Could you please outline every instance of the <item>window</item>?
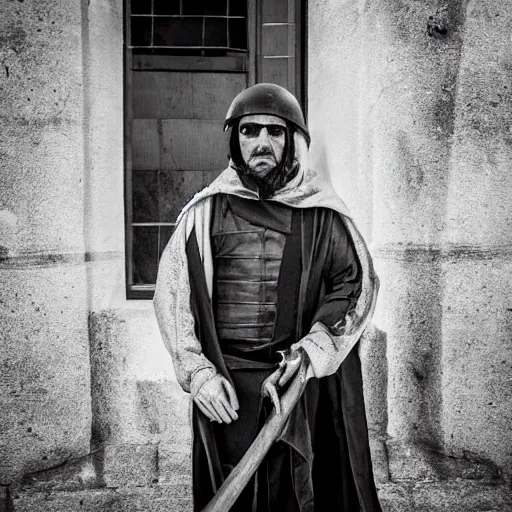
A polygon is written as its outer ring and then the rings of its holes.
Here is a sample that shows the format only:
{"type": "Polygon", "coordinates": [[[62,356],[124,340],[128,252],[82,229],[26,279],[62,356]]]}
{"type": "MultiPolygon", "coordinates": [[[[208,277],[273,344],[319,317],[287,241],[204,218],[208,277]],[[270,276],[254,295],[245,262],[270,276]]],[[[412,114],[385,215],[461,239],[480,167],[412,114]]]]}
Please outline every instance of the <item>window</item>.
{"type": "Polygon", "coordinates": [[[127,298],[152,298],[160,256],[173,232],[177,215],[185,203],[199,190],[210,183],[227,165],[228,137],[222,130],[224,116],[236,93],[257,82],[272,82],[285,86],[303,100],[303,21],[304,7],[299,0],[127,0],[125,7],[125,164],[127,298]]]}
{"type": "Polygon", "coordinates": [[[131,4],[130,20],[131,28],[131,49],[156,50],[179,49],[183,50],[192,49],[202,50],[209,49],[240,51],[247,51],[247,2],[238,0],[133,0],[131,4]]]}

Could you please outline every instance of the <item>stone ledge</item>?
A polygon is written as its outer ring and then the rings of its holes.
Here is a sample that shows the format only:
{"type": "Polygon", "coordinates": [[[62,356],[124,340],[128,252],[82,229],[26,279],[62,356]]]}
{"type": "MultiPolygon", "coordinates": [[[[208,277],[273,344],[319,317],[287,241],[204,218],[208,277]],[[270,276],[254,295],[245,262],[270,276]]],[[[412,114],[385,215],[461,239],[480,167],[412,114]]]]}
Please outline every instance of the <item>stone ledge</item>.
{"type": "Polygon", "coordinates": [[[502,473],[499,467],[491,461],[483,459],[475,454],[467,453],[460,457],[453,457],[419,444],[388,440],[386,443],[389,465],[390,480],[394,482],[442,481],[462,479],[486,482],[491,484],[502,482],[502,473]]]}
{"type": "Polygon", "coordinates": [[[512,499],[510,488],[504,484],[495,484],[462,480],[451,480],[453,481],[435,482],[400,483],[378,484],[378,492],[384,512],[512,512],[512,499]]]}
{"type": "Polygon", "coordinates": [[[159,482],[160,476],[167,476],[166,483],[182,483],[177,476],[188,473],[187,457],[175,458],[179,451],[174,445],[167,445],[160,447],[155,444],[138,445],[132,444],[109,444],[98,449],[86,456],[59,466],[27,475],[19,487],[24,493],[37,492],[70,491],[79,491],[88,489],[113,488],[132,486],[148,487],[159,482]],[[173,473],[172,478],[168,477],[168,473],[173,473]],[[174,460],[168,460],[170,456],[174,456],[174,460]],[[159,460],[159,451],[163,452],[159,460]]]}
{"type": "MultiPolygon", "coordinates": [[[[104,489],[75,491],[31,492],[12,492],[12,512],[101,512],[169,512],[173,510],[188,512],[192,511],[192,495],[190,485],[159,485],[148,487],[127,487],[115,489],[104,489]]],[[[459,480],[440,482],[394,483],[378,484],[379,494],[384,512],[512,512],[512,499],[509,487],[503,483],[494,485],[489,483],[459,480]]]]}
{"type": "Polygon", "coordinates": [[[146,487],[128,487],[117,489],[45,492],[25,493],[26,492],[13,493],[12,502],[12,512],[97,512],[101,511],[116,512],[168,512],[176,509],[182,512],[188,512],[192,510],[192,499],[190,487],[169,485],[170,486],[146,487]]]}

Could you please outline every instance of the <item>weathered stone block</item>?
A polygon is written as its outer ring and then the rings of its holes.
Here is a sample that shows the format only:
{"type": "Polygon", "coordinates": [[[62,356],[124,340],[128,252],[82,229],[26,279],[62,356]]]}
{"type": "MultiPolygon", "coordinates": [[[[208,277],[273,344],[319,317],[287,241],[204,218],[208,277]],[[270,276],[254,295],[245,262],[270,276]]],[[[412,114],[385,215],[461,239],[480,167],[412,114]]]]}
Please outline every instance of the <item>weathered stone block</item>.
{"type": "Polygon", "coordinates": [[[104,458],[104,454],[103,450],[98,450],[85,456],[56,467],[25,475],[19,489],[28,492],[64,490],[69,491],[104,487],[103,474],[104,458]]]}
{"type": "Polygon", "coordinates": [[[413,511],[418,512],[478,512],[482,511],[491,512],[512,512],[512,501],[509,489],[504,485],[495,485],[469,482],[465,481],[452,481],[425,485],[417,484],[412,489],[414,506],[413,511]]]}
{"type": "MultiPolygon", "coordinates": [[[[308,52],[313,56],[308,63],[308,104],[312,167],[329,175],[377,252],[377,264],[382,286],[374,323],[387,335],[389,432],[394,438],[420,440],[461,458],[468,449],[499,464],[510,475],[510,451],[502,449],[512,441],[510,410],[510,312],[505,311],[511,295],[504,289],[510,281],[509,267],[494,272],[486,291],[481,285],[489,276],[468,266],[464,280],[446,276],[444,261],[465,252],[470,259],[484,258],[500,266],[499,260],[510,259],[512,175],[509,168],[512,154],[510,85],[512,68],[509,48],[512,11],[506,2],[484,0],[477,2],[430,2],[404,1],[344,2],[313,0],[308,5],[308,52]],[[401,266],[396,257],[400,251],[411,263],[401,266]],[[448,309],[464,293],[456,314],[448,309]],[[494,288],[498,293],[485,305],[494,288]]],[[[430,469],[415,467],[427,476],[430,469]]]]}
{"type": "MultiPolygon", "coordinates": [[[[130,486],[150,486],[158,482],[158,472],[157,445],[116,444],[104,446],[88,455],[55,468],[27,475],[18,490],[25,492],[53,491],[78,491],[105,487],[114,488],[130,486]]],[[[178,466],[174,464],[174,469],[178,466]]]]}
{"type": "Polygon", "coordinates": [[[0,223],[9,224],[0,229],[0,246],[3,288],[0,309],[1,354],[0,359],[0,454],[0,483],[13,482],[27,472],[53,466],[69,458],[86,453],[89,447],[91,414],[90,399],[90,375],[87,328],[87,292],[85,279],[83,226],[84,222],[83,186],[84,182],[84,104],[83,85],[82,4],[50,0],[46,2],[2,2],[0,60],[2,64],[0,139],[0,223]]]}
{"type": "Polygon", "coordinates": [[[446,262],[444,269],[443,334],[442,377],[443,399],[442,408],[444,448],[447,452],[459,458],[467,454],[492,460],[500,466],[508,475],[512,475],[512,452],[504,448],[512,445],[512,331],[512,322],[510,277],[512,273],[512,261],[505,257],[490,260],[464,255],[446,262]]]}
{"type": "Polygon", "coordinates": [[[192,512],[192,501],[190,488],[170,485],[147,488],[128,488],[80,491],[73,492],[35,493],[34,494],[22,493],[15,495],[13,501],[14,506],[13,512],[123,512],[168,512],[176,510],[183,512],[192,512]]]}
{"type": "Polygon", "coordinates": [[[377,437],[370,432],[369,438],[373,471],[375,480],[377,482],[388,482],[390,478],[388,455],[385,441],[381,438],[377,437]]]}
{"type": "Polygon", "coordinates": [[[104,455],[103,478],[106,487],[139,486],[149,486],[157,482],[157,445],[142,445],[120,444],[118,445],[107,445],[104,449],[104,455]]]}
{"type": "Polygon", "coordinates": [[[156,444],[160,442],[187,443],[190,439],[189,415],[190,397],[182,391],[175,379],[172,361],[161,339],[151,303],[143,306],[90,313],[89,326],[91,349],[91,361],[93,412],[93,438],[96,443],[129,444],[156,444]]]}
{"type": "Polygon", "coordinates": [[[446,231],[442,234],[446,241],[457,245],[487,249],[509,247],[512,240],[512,211],[510,198],[512,194],[512,175],[509,170],[512,156],[512,141],[510,127],[512,123],[512,105],[510,101],[510,83],[512,79],[512,68],[510,64],[510,25],[512,21],[512,11],[507,3],[490,0],[482,0],[478,2],[468,2],[465,14],[464,47],[457,80],[457,92],[455,108],[456,117],[451,159],[447,174],[446,231]]]}
{"type": "Polygon", "coordinates": [[[4,281],[0,305],[0,409],[0,482],[5,484],[13,482],[30,471],[42,470],[87,453],[89,449],[91,416],[89,345],[87,325],[86,275],[84,265],[79,263],[56,264],[52,262],[39,265],[31,262],[19,266],[13,262],[13,268],[1,269],[4,281]]]}
{"type": "Polygon", "coordinates": [[[374,325],[370,325],[365,332],[363,337],[359,343],[359,350],[363,380],[365,405],[368,427],[372,436],[378,436],[385,435],[387,427],[388,418],[387,407],[387,400],[388,368],[386,355],[387,345],[387,338],[386,333],[379,329],[374,325]]]}
{"type": "Polygon", "coordinates": [[[191,453],[192,447],[190,443],[184,443],[178,444],[172,443],[160,443],[158,447],[158,480],[160,484],[172,484],[191,485],[192,473],[192,468],[191,453]]]}
{"type": "Polygon", "coordinates": [[[424,448],[418,445],[401,441],[396,441],[388,440],[386,444],[388,452],[390,477],[392,481],[398,481],[407,480],[411,481],[426,480],[433,480],[437,479],[436,471],[432,466],[424,448]]]}
{"type": "Polygon", "coordinates": [[[475,480],[481,480],[493,483],[500,481],[501,473],[498,467],[494,463],[467,456],[458,458],[444,454],[431,448],[417,444],[394,440],[388,440],[386,444],[389,458],[389,470],[392,481],[430,481],[456,479],[475,480]]]}
{"type": "Polygon", "coordinates": [[[381,505],[384,512],[413,512],[414,508],[412,498],[412,494],[408,486],[387,483],[386,485],[382,483],[377,485],[378,494],[381,505]]]}
{"type": "Polygon", "coordinates": [[[399,484],[394,483],[378,485],[378,491],[380,500],[384,512],[512,512],[512,503],[509,491],[505,485],[494,485],[487,483],[478,483],[461,480],[453,480],[444,482],[431,483],[399,484]]]}
{"type": "Polygon", "coordinates": [[[0,53],[3,74],[2,87],[2,106],[0,152],[2,172],[0,176],[0,206],[17,216],[16,238],[10,251],[14,253],[72,251],[83,246],[83,205],[83,70],[81,29],[82,17],[81,6],[56,0],[49,0],[43,4],[38,2],[3,2],[0,29],[3,38],[0,53]]]}
{"type": "Polygon", "coordinates": [[[91,310],[98,310],[108,307],[114,307],[113,299],[125,298],[124,287],[124,252],[125,248],[124,235],[124,177],[123,154],[124,143],[123,104],[123,0],[89,1],[87,5],[87,21],[84,20],[84,40],[86,41],[84,75],[86,82],[86,104],[88,111],[87,136],[87,182],[88,192],[85,198],[86,218],[84,229],[88,253],[103,255],[116,253],[121,261],[117,268],[109,265],[92,277],[93,286],[91,292],[91,310]]]}
{"type": "Polygon", "coordinates": [[[421,440],[430,444],[439,444],[441,407],[440,365],[442,346],[441,319],[441,276],[438,254],[425,248],[408,249],[397,247],[392,251],[379,253],[375,259],[377,271],[381,277],[381,288],[374,322],[386,335],[388,373],[387,384],[388,420],[388,433],[392,438],[421,440]]]}

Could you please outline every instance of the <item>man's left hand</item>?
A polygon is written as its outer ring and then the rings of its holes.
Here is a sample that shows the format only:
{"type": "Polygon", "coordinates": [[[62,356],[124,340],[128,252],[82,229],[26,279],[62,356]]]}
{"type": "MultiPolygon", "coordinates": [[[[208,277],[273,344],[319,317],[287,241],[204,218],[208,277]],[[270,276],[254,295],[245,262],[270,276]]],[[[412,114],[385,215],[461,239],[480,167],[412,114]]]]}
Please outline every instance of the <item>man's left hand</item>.
{"type": "Polygon", "coordinates": [[[272,401],[278,415],[281,413],[281,407],[278,390],[285,386],[298,370],[304,358],[304,352],[301,350],[289,350],[291,349],[279,352],[283,360],[279,364],[279,368],[268,377],[262,384],[262,392],[263,396],[268,396],[272,401]]]}

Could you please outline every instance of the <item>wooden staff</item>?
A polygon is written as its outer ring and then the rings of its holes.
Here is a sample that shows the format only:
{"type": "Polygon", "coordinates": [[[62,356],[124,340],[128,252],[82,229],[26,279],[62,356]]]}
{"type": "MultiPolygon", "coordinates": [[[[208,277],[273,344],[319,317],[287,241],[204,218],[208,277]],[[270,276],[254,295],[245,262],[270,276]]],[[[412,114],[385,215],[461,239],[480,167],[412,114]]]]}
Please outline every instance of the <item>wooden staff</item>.
{"type": "Polygon", "coordinates": [[[304,361],[284,394],[280,398],[281,412],[278,416],[274,409],[254,441],[238,464],[231,472],[218,491],[202,512],[227,512],[235,502],[261,463],[272,445],[281,433],[290,414],[305,389],[307,382],[306,375],[308,363],[304,361]]]}

